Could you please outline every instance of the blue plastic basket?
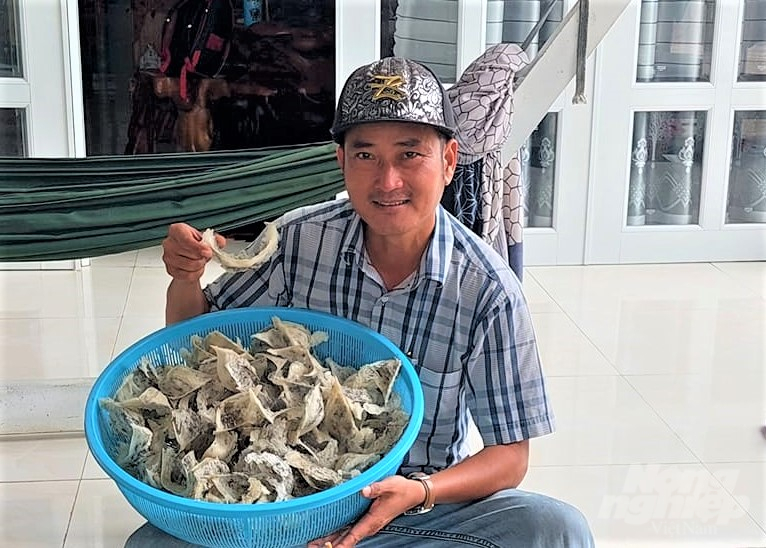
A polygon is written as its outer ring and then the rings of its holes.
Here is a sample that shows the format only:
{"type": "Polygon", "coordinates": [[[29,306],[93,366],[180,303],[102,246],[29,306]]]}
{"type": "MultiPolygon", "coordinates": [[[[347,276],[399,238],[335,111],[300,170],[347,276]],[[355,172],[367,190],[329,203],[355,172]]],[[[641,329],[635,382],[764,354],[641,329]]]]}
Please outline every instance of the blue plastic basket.
{"type": "Polygon", "coordinates": [[[360,495],[364,486],[396,473],[405,455],[415,441],[423,419],[424,398],[417,374],[409,359],[389,340],[370,329],[355,322],[320,312],[287,308],[248,308],[211,313],[164,328],[144,338],[123,352],[109,364],[96,381],[89,395],[85,410],[85,432],[89,447],[99,465],[115,482],[130,504],[152,524],[174,536],[196,544],[218,548],[287,547],[301,545],[339,529],[361,517],[371,502],[360,495]],[[98,403],[101,398],[114,396],[125,377],[136,369],[144,356],[154,365],[180,365],[184,363],[179,350],[191,347],[190,336],[195,334],[203,336],[216,329],[233,339],[240,339],[247,347],[251,335],[270,326],[274,315],[284,320],[299,323],[314,331],[323,331],[329,334],[329,340],[315,347],[314,352],[320,360],[330,356],[338,363],[357,366],[374,361],[396,357],[403,363],[394,387],[411,418],[400,439],[380,461],[355,478],[325,491],[287,501],[259,504],[227,504],[198,501],[164,492],[138,480],[120,468],[112,458],[117,440],[109,425],[108,415],[98,403]]]}

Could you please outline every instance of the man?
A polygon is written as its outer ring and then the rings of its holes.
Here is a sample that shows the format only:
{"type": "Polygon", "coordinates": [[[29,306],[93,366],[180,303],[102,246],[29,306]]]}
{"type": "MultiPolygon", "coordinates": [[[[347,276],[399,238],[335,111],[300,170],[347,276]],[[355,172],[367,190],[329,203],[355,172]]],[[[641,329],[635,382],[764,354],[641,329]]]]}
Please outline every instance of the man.
{"type": "MultiPolygon", "coordinates": [[[[384,334],[411,356],[423,384],[426,410],[422,428],[398,475],[365,487],[362,494],[373,501],[369,511],[353,525],[309,545],[348,548],[354,546],[453,546],[519,547],[592,546],[592,538],[583,515],[561,501],[517,490],[528,468],[529,439],[550,433],[553,426],[529,313],[518,280],[500,256],[440,207],[440,199],[453,174],[457,159],[454,118],[442,86],[427,68],[402,58],[387,58],[357,69],[348,79],[341,94],[332,131],[350,199],[299,209],[279,218],[280,247],[269,263],[254,271],[224,275],[203,290],[198,282],[211,255],[194,227],[173,224],[164,243],[164,262],[173,279],[168,290],[166,316],[168,324],[216,309],[265,305],[293,306],[325,311],[361,322],[384,334]],[[469,415],[479,428],[485,447],[470,457],[467,441],[469,415]]],[[[147,525],[131,537],[132,546],[172,546],[170,539],[147,525]]]]}

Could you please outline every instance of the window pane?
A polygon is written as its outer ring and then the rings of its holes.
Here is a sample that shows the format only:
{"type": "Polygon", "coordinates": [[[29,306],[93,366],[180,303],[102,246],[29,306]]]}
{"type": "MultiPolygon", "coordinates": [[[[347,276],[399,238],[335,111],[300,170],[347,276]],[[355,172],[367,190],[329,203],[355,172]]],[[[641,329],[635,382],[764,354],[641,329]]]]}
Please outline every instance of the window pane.
{"type": "Polygon", "coordinates": [[[23,77],[20,53],[18,14],[18,7],[17,0],[0,0],[0,77],[23,77]]]}
{"type": "Polygon", "coordinates": [[[451,83],[456,81],[458,0],[381,0],[382,31],[381,36],[381,57],[393,55],[413,59],[429,67],[443,83],[451,83]]]}
{"type": "Polygon", "coordinates": [[[637,67],[637,81],[642,82],[682,81],[686,82],[709,81],[714,27],[715,0],[642,0],[637,67]]]}
{"type": "Polygon", "coordinates": [[[745,0],[740,59],[739,80],[744,81],[766,81],[766,0],[745,0]]]}
{"type": "Polygon", "coordinates": [[[633,146],[632,150],[627,221],[627,225],[685,225],[698,223],[702,160],[703,156],[706,111],[683,111],[679,112],[636,112],[634,118],[633,146]]]}
{"type": "MultiPolygon", "coordinates": [[[[549,0],[488,0],[487,31],[487,45],[493,45],[499,43],[516,43],[521,45],[544,13],[549,0]]],[[[534,58],[539,50],[556,29],[562,20],[564,12],[564,5],[563,0],[555,0],[552,10],[548,15],[538,35],[534,37],[526,51],[530,58],[534,58]]]]}
{"type": "Polygon", "coordinates": [[[530,137],[520,149],[521,173],[522,186],[524,195],[522,224],[526,227],[552,227],[555,178],[555,168],[557,144],[557,129],[558,113],[548,113],[534,131],[530,137]]]}
{"type": "Polygon", "coordinates": [[[22,109],[0,108],[0,156],[26,157],[26,142],[25,111],[22,109]]]}
{"type": "Polygon", "coordinates": [[[727,215],[727,223],[766,223],[766,111],[737,111],[734,118],[732,159],[730,169],[727,215]]]}
{"type": "Polygon", "coordinates": [[[208,51],[199,58],[216,70],[182,70],[184,57],[176,39],[196,36],[187,24],[176,24],[170,64],[163,66],[162,32],[169,9],[178,3],[189,17],[184,23],[196,21],[190,10],[206,6],[205,2],[110,0],[79,0],[80,35],[86,131],[87,155],[104,155],[240,149],[328,141],[335,107],[335,0],[253,0],[215,3],[234,10],[214,18],[216,33],[204,41],[208,51]],[[226,58],[209,51],[226,51],[224,44],[231,41],[226,58]]]}

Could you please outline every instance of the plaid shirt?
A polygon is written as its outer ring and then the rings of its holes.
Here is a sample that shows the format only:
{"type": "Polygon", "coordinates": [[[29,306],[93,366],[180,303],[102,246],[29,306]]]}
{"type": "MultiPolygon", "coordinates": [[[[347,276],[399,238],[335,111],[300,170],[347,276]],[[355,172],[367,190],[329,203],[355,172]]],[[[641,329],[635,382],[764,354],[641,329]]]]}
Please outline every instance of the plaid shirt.
{"type": "Polygon", "coordinates": [[[203,290],[212,310],[252,306],[288,306],[318,310],[355,320],[383,334],[411,357],[422,383],[425,399],[424,421],[417,439],[404,462],[403,471],[423,470],[433,472],[455,464],[469,455],[467,440],[469,412],[477,426],[485,445],[507,444],[553,432],[553,415],[548,402],[530,315],[518,281],[507,264],[493,250],[439,206],[434,234],[416,274],[395,290],[387,291],[379,275],[366,259],[362,221],[346,199],[290,211],[276,222],[280,233],[280,246],[270,262],[257,270],[223,275],[203,290]]]}

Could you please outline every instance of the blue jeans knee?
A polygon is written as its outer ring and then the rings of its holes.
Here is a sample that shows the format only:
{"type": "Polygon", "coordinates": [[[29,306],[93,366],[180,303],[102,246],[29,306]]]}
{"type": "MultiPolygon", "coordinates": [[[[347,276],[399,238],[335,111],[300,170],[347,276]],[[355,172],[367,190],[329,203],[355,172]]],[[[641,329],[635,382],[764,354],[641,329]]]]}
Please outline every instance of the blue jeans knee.
{"type": "Polygon", "coordinates": [[[590,527],[586,518],[579,509],[563,501],[540,494],[514,490],[515,497],[524,496],[515,499],[522,503],[521,507],[517,506],[512,511],[517,513],[513,521],[516,526],[524,527],[526,531],[525,537],[529,539],[530,546],[553,547],[590,548],[594,546],[594,542],[590,527]]]}

